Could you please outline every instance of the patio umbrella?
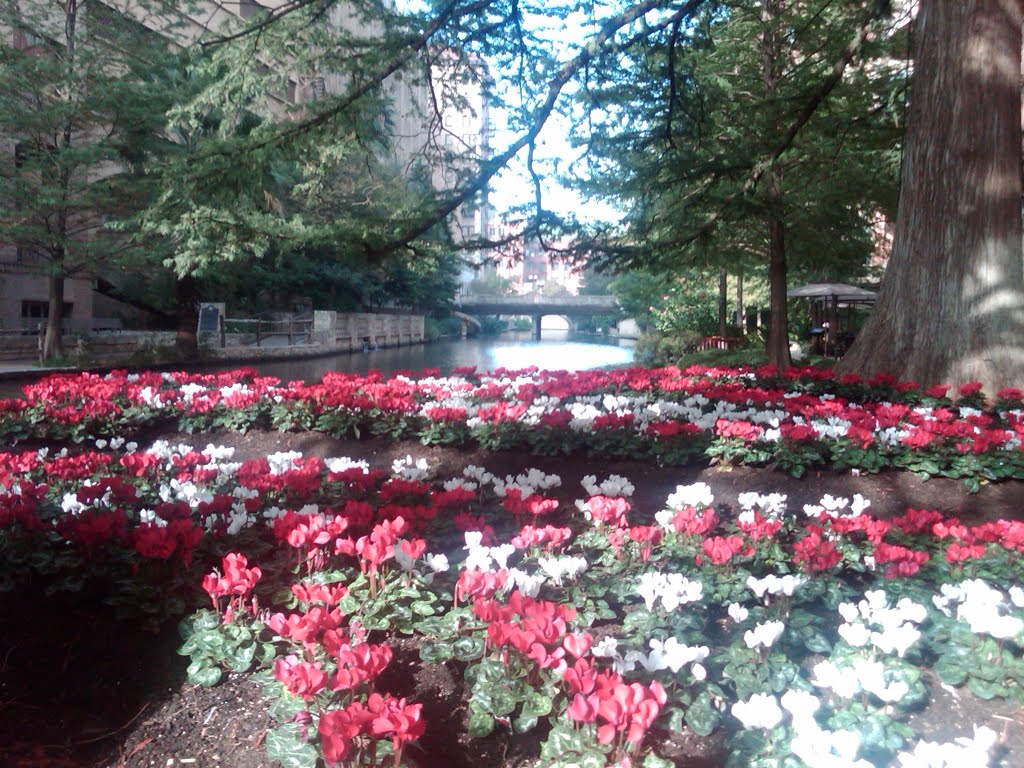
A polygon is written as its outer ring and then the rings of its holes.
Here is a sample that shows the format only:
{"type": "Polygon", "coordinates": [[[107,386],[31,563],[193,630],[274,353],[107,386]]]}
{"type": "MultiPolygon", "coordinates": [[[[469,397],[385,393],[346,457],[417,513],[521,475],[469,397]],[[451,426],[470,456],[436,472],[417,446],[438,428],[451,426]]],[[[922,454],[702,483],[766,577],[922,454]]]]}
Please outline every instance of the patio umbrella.
{"type": "MultiPolygon", "coordinates": [[[[829,317],[829,323],[823,323],[826,345],[834,344],[839,337],[839,307],[841,302],[848,307],[855,304],[873,304],[877,296],[875,292],[847,284],[839,283],[812,283],[807,285],[792,289],[787,291],[787,298],[805,298],[812,302],[824,304],[827,309],[829,317]]],[[[822,317],[818,313],[814,313],[818,318],[822,317]]]]}
{"type": "Polygon", "coordinates": [[[847,284],[837,283],[812,283],[801,287],[788,290],[786,295],[791,298],[831,299],[835,301],[873,303],[877,296],[875,292],[847,284]]]}

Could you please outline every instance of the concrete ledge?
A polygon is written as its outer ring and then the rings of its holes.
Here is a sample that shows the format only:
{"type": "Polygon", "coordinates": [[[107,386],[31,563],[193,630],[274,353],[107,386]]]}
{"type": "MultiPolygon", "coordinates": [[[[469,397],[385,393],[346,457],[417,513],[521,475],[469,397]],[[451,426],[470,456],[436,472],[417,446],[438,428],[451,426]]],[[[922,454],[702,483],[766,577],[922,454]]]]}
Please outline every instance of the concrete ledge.
{"type": "MultiPolygon", "coordinates": [[[[28,381],[59,373],[88,373],[105,374],[112,370],[126,370],[130,372],[157,371],[175,371],[187,368],[198,372],[227,365],[244,365],[268,360],[311,359],[363,352],[361,342],[358,347],[340,344],[330,345],[297,345],[289,347],[234,347],[222,349],[202,349],[199,360],[146,365],[136,365],[118,364],[115,360],[101,365],[85,367],[61,367],[45,368],[34,365],[31,359],[10,362],[6,365],[0,363],[0,381],[24,380],[28,381]],[[17,367],[20,362],[25,367],[17,367]]],[[[378,345],[382,349],[400,345],[378,345]]],[[[414,344],[431,343],[422,339],[414,344]]]]}

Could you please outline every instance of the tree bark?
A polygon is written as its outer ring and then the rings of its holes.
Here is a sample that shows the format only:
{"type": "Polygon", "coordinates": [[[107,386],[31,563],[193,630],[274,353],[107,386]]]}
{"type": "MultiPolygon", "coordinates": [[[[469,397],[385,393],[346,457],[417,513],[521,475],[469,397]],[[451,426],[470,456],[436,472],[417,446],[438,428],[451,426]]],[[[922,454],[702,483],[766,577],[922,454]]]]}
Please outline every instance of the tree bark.
{"type": "MultiPolygon", "coordinates": [[[[791,365],[791,360],[788,336],[787,279],[787,266],[785,246],[785,223],[779,215],[771,214],[768,219],[769,266],[768,273],[771,314],[766,346],[769,363],[784,368],[791,365]]],[[[769,183],[778,184],[777,180],[773,177],[769,183]]]]}
{"type": "Polygon", "coordinates": [[[719,282],[718,309],[718,330],[719,336],[724,337],[727,335],[727,273],[725,267],[720,267],[719,282]]]}
{"type": "Polygon", "coordinates": [[[63,315],[63,310],[65,290],[65,281],[63,275],[57,275],[51,274],[49,278],[48,305],[48,314],[42,352],[42,361],[47,361],[63,355],[64,351],[62,339],[63,315]]]}
{"type": "Polygon", "coordinates": [[[192,274],[176,279],[175,289],[177,324],[177,329],[175,349],[181,360],[194,360],[199,356],[198,339],[198,330],[200,295],[200,288],[198,279],[192,274]]]}
{"type": "Polygon", "coordinates": [[[1021,33],[1024,10],[1023,0],[921,0],[914,43],[915,65],[893,251],[874,310],[839,370],[861,374],[888,373],[926,385],[981,381],[989,395],[1003,387],[1024,385],[1024,262],[1021,211],[1021,33]]]}
{"type": "Polygon", "coordinates": [[[742,337],[746,337],[746,310],[744,305],[743,292],[743,272],[742,269],[737,273],[737,323],[742,337]]]}
{"type": "MultiPolygon", "coordinates": [[[[781,170],[775,168],[767,170],[763,177],[767,212],[768,248],[769,265],[768,274],[771,317],[766,344],[766,350],[769,363],[785,369],[791,365],[788,334],[787,279],[787,265],[785,245],[785,222],[783,218],[783,196],[781,170]]],[[[761,18],[763,26],[761,36],[763,70],[762,75],[766,96],[770,101],[777,92],[780,73],[784,65],[782,47],[784,36],[778,28],[777,18],[783,7],[783,0],[766,0],[762,5],[761,18]]],[[[776,119],[775,129],[780,135],[783,131],[781,120],[776,119]]]]}
{"type": "MultiPolygon", "coordinates": [[[[46,329],[41,356],[44,362],[63,355],[64,351],[62,339],[66,260],[68,256],[66,243],[69,213],[67,203],[72,182],[70,170],[58,151],[54,151],[57,181],[62,201],[54,216],[56,243],[50,247],[51,273],[49,277],[48,310],[46,329]]],[[[65,87],[70,90],[70,85],[75,79],[76,32],[78,5],[77,0],[69,0],[65,8],[65,29],[64,64],[66,75],[65,87]]],[[[65,153],[72,149],[73,127],[71,120],[65,120],[59,145],[65,153]]]]}

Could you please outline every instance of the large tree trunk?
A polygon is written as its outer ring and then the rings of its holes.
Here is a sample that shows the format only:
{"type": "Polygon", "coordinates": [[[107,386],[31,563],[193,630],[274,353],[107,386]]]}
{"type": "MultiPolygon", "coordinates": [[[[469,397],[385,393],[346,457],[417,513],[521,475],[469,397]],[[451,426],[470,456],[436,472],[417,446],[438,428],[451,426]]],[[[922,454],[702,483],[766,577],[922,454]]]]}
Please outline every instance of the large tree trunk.
{"type": "Polygon", "coordinates": [[[175,285],[176,310],[177,320],[176,351],[180,359],[187,360],[195,360],[198,356],[198,327],[200,299],[199,295],[200,289],[199,282],[196,277],[189,275],[177,279],[175,285]]]}
{"type": "MultiPolygon", "coordinates": [[[[768,274],[771,317],[766,344],[766,350],[769,363],[785,369],[791,365],[788,335],[787,270],[785,243],[785,228],[781,169],[771,169],[764,174],[765,199],[767,210],[768,248],[769,264],[768,274]]],[[[778,27],[778,19],[784,4],[784,0],[765,0],[761,7],[762,31],[761,35],[763,78],[766,99],[770,100],[776,98],[779,79],[785,64],[783,52],[784,34],[778,27]]],[[[775,130],[777,135],[782,135],[783,125],[776,115],[775,130]]]]}
{"type": "Polygon", "coordinates": [[[746,309],[744,304],[743,291],[743,283],[744,277],[742,269],[737,273],[737,324],[740,330],[740,336],[746,336],[746,309]]]}
{"type": "Polygon", "coordinates": [[[721,266],[719,277],[718,314],[718,335],[724,338],[727,334],[727,272],[725,268],[721,266]]]}
{"type": "Polygon", "coordinates": [[[63,312],[65,289],[65,281],[63,275],[50,275],[48,297],[49,295],[48,314],[42,351],[42,360],[47,361],[62,356],[64,352],[62,340],[63,312]]]}
{"type": "MultiPolygon", "coordinates": [[[[769,363],[784,368],[791,365],[791,360],[788,335],[787,276],[787,267],[785,245],[785,224],[778,215],[772,214],[768,218],[769,262],[768,276],[771,314],[766,346],[769,363]]],[[[778,184],[774,178],[769,183],[778,184]]]]}
{"type": "Polygon", "coordinates": [[[921,0],[913,49],[915,65],[893,251],[874,310],[839,370],[867,375],[882,371],[925,385],[981,381],[990,395],[1002,387],[1024,385],[1024,264],[1022,260],[1021,181],[1021,32],[1024,4],[1021,0],[921,0]]]}

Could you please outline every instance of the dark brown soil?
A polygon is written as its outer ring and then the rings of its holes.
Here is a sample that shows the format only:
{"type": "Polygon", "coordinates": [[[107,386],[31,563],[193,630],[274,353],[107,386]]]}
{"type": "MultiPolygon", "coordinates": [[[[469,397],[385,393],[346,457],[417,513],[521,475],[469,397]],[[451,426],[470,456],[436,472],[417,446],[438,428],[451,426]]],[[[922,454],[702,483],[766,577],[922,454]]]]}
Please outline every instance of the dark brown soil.
{"type": "Polygon", "coordinates": [[[209,435],[175,434],[164,438],[203,447],[207,442],[236,448],[235,461],[258,457],[277,451],[298,451],[308,456],[362,458],[374,466],[388,469],[393,461],[411,455],[428,459],[436,477],[446,479],[461,475],[463,467],[474,464],[500,475],[516,474],[533,466],[562,477],[560,497],[567,501],[586,496],[579,481],[586,475],[596,475],[600,481],[612,473],[624,476],[636,486],[633,508],[641,517],[655,514],[678,485],[705,482],[712,488],[718,508],[737,509],[737,495],[748,491],[786,493],[790,511],[800,513],[804,504],[815,504],[826,494],[851,498],[858,493],[872,502],[868,512],[881,517],[902,515],[908,507],[935,510],[967,520],[1016,519],[1024,517],[1024,482],[1019,481],[985,485],[974,495],[959,481],[944,479],[924,480],[908,472],[887,472],[855,476],[849,472],[813,471],[799,479],[773,471],[749,467],[657,466],[644,462],[595,459],[584,456],[539,457],[520,451],[505,452],[424,446],[415,441],[395,442],[384,440],[338,440],[319,433],[220,432],[209,435]]]}
{"type": "MultiPolygon", "coordinates": [[[[115,622],[94,595],[44,597],[37,591],[0,595],[0,768],[260,768],[271,765],[261,744],[271,723],[261,699],[261,687],[245,677],[233,677],[211,690],[185,683],[186,660],[175,653],[179,642],[173,625],[155,636],[129,624],[115,622]]],[[[255,432],[243,435],[227,432],[199,435],[164,433],[160,437],[201,447],[211,442],[235,447],[238,460],[291,449],[315,456],[361,458],[382,469],[406,455],[427,458],[440,479],[459,475],[466,464],[477,464],[499,474],[514,474],[533,466],[562,476],[560,496],[567,505],[584,493],[578,481],[585,475],[622,474],[636,485],[634,508],[641,517],[655,514],[677,485],[702,481],[711,485],[721,512],[735,511],[737,494],[748,491],[787,493],[793,512],[827,494],[850,497],[857,492],[872,500],[871,513],[882,516],[901,514],[908,507],[935,509],[970,521],[1024,517],[1024,482],[986,486],[972,496],[961,483],[943,480],[923,481],[904,472],[855,477],[848,473],[820,472],[801,479],[757,469],[660,468],[637,462],[617,462],[576,457],[542,458],[519,452],[507,453],[424,447],[416,443],[338,440],[312,433],[286,434],[255,432]]],[[[392,639],[396,657],[380,682],[389,692],[423,702],[429,730],[412,756],[420,767],[519,768],[537,759],[537,735],[518,737],[502,731],[483,741],[469,742],[464,735],[464,685],[456,665],[426,665],[419,661],[414,639],[392,639]]],[[[972,734],[972,724],[988,725],[1004,736],[1004,766],[1017,765],[1024,752],[1024,710],[1012,703],[979,701],[964,689],[952,693],[931,680],[931,704],[913,717],[915,727],[927,738],[942,741],[972,734]]],[[[722,744],[668,732],[655,734],[661,753],[681,766],[717,766],[722,744]]]]}

